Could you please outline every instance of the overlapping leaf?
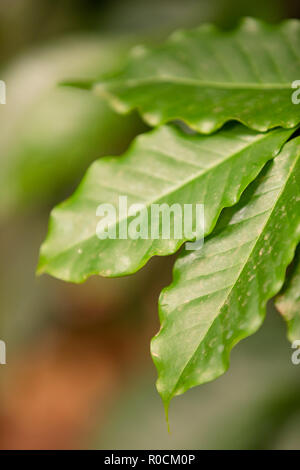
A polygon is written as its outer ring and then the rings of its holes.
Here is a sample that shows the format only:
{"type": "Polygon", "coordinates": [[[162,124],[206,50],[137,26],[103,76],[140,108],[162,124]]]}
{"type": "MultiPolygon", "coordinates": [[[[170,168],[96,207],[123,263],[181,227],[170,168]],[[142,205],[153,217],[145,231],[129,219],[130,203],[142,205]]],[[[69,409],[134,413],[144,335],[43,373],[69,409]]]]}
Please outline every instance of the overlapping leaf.
{"type": "MultiPolygon", "coordinates": [[[[107,276],[125,275],[135,271],[145,264],[152,255],[165,255],[175,252],[186,239],[174,236],[174,219],[171,217],[170,239],[153,239],[150,234],[148,239],[110,239],[99,239],[95,231],[100,218],[96,216],[97,207],[102,203],[109,203],[118,208],[119,196],[128,196],[127,205],[141,203],[148,209],[153,204],[167,203],[169,207],[174,203],[183,205],[201,203],[205,204],[205,234],[210,233],[222,209],[236,203],[245,187],[255,178],[267,160],[273,158],[292,131],[281,129],[277,129],[266,134],[258,134],[237,124],[232,125],[213,136],[187,135],[175,127],[165,126],[137,138],[126,154],[120,158],[108,158],[99,160],[92,165],[80,186],[71,198],[56,208],[52,213],[48,238],[42,247],[39,268],[39,272],[47,272],[61,279],[82,283],[89,275],[96,274],[107,276]]],[[[115,225],[119,227],[123,216],[119,215],[115,225]]]]}
{"type": "Polygon", "coordinates": [[[112,79],[94,84],[95,92],[107,97],[114,108],[119,112],[126,112],[137,107],[148,124],[156,126],[171,120],[178,119],[185,121],[192,128],[202,133],[210,133],[221,127],[227,120],[237,120],[256,130],[263,131],[277,126],[292,127],[300,122],[299,107],[292,103],[292,83],[300,78],[300,21],[291,20],[275,26],[266,25],[256,20],[248,18],[234,32],[222,32],[212,25],[205,25],[194,30],[174,33],[163,46],[150,49],[140,47],[135,49],[127,66],[121,73],[112,79]]]}
{"type": "Polygon", "coordinates": [[[175,264],[173,282],[162,294],[160,300],[160,310],[161,330],[152,342],[152,353],[159,375],[157,384],[158,390],[167,406],[173,396],[180,394],[192,387],[214,379],[223,373],[228,367],[230,350],[237,342],[256,331],[264,320],[266,302],[279,291],[283,283],[286,268],[293,258],[295,249],[300,237],[300,139],[296,138],[287,144],[279,155],[265,168],[261,174],[244,193],[238,205],[224,211],[213,233],[206,239],[202,250],[183,254],[175,264]]]}
{"type": "Polygon", "coordinates": [[[275,303],[276,307],[282,315],[286,322],[288,327],[288,337],[291,342],[295,341],[300,339],[300,249],[298,248],[294,266],[292,271],[288,279],[286,287],[282,293],[276,298],[275,303]]]}

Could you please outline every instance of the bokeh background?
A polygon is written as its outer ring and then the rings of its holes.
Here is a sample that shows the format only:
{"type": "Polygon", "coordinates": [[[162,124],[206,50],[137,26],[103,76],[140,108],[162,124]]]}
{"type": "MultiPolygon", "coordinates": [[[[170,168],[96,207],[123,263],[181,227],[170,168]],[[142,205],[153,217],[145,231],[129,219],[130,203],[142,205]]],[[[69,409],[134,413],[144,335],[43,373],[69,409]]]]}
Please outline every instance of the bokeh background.
{"type": "Polygon", "coordinates": [[[170,282],[173,258],[155,258],[135,276],[118,279],[92,278],[82,285],[72,285],[44,276],[36,279],[35,272],[40,244],[45,236],[50,208],[72,193],[91,161],[104,155],[117,155],[124,151],[133,137],[147,129],[136,114],[121,117],[113,113],[102,101],[85,91],[58,87],[59,80],[71,78],[94,78],[120,67],[131,45],[160,41],[176,28],[191,27],[211,20],[224,28],[234,27],[241,16],[254,16],[273,22],[289,17],[299,17],[300,3],[295,0],[114,0],[97,2],[90,0],[0,0],[0,79],[7,83],[7,105],[0,105],[0,338],[7,343],[7,365],[0,365],[0,449],[227,449],[300,449],[300,368],[291,363],[291,348],[286,339],[285,325],[270,303],[266,323],[257,334],[239,344],[232,353],[231,368],[225,375],[214,382],[194,389],[172,401],[170,412],[171,434],[167,432],[162,403],[155,389],[156,372],[150,358],[149,341],[158,329],[157,301],[160,290],[170,282]]]}

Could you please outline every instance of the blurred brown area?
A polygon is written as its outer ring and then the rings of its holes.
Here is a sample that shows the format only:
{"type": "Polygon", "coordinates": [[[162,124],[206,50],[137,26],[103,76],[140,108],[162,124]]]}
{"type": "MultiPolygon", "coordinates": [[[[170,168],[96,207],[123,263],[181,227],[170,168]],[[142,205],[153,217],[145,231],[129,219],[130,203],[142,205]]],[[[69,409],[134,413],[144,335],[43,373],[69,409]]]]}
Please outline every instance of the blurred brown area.
{"type": "Polygon", "coordinates": [[[22,317],[16,326],[12,320],[3,323],[2,331],[7,339],[8,349],[8,364],[1,369],[0,449],[58,449],[81,448],[85,438],[95,428],[100,430],[107,420],[111,408],[127,382],[144,370],[145,362],[149,368],[149,341],[158,328],[157,301],[161,289],[170,282],[174,257],[153,260],[135,276],[118,279],[102,279],[92,278],[82,285],[69,284],[49,278],[35,279],[33,258],[37,256],[41,224],[36,217],[28,216],[17,223],[2,228],[0,238],[4,263],[1,270],[6,279],[2,284],[9,300],[16,296],[12,304],[8,301],[7,310],[22,309],[22,317]],[[21,232],[23,241],[18,240],[21,232]],[[6,271],[3,266],[11,266],[6,271]],[[18,242],[18,249],[13,249],[18,242]]]}
{"type": "Polygon", "coordinates": [[[8,382],[8,390],[2,402],[4,409],[2,419],[3,433],[1,441],[1,449],[30,449],[34,448],[41,449],[47,448],[54,449],[79,447],[82,437],[91,423],[96,401],[100,400],[103,405],[103,414],[110,404],[114,391],[119,385],[120,364],[116,360],[114,351],[121,352],[122,348],[113,348],[114,342],[107,344],[99,338],[92,338],[88,335],[77,335],[55,331],[44,336],[32,349],[23,352],[23,356],[21,360],[12,361],[13,365],[8,382]]]}
{"type": "Polygon", "coordinates": [[[283,0],[250,1],[226,0],[151,0],[120,0],[98,2],[89,0],[0,0],[0,78],[8,75],[7,89],[26,78],[31,85],[18,99],[14,108],[9,102],[0,111],[0,338],[7,342],[7,365],[0,366],[0,449],[158,448],[300,448],[300,394],[299,371],[290,362],[290,346],[286,343],[284,325],[270,306],[267,325],[258,334],[241,344],[233,354],[231,369],[224,377],[181,396],[171,408],[171,436],[167,432],[162,405],[154,387],[156,373],[149,354],[149,342],[159,327],[157,305],[159,293],[170,281],[174,257],[155,258],[136,275],[120,279],[91,278],[84,285],[70,285],[46,276],[36,279],[35,274],[39,247],[46,233],[49,212],[52,206],[71,193],[91,161],[105,154],[120,154],[133,137],[144,129],[137,117],[118,118],[103,103],[95,105],[83,92],[55,90],[56,83],[64,73],[74,73],[79,67],[88,76],[109,70],[125,55],[122,38],[130,35],[129,43],[145,39],[155,42],[177,27],[189,27],[208,21],[214,21],[224,27],[231,27],[243,16],[257,16],[272,22],[291,16],[299,17],[299,2],[283,0]],[[80,124],[82,114],[87,128],[80,124]],[[70,104],[76,101],[76,111],[70,104]],[[9,202],[2,213],[5,200],[9,202]]]}
{"type": "MultiPolygon", "coordinates": [[[[148,302],[143,302],[144,317],[133,324],[133,318],[129,324],[119,317],[138,313],[133,303],[126,311],[126,297],[115,289],[108,292],[102,288],[103,296],[101,294],[101,281],[98,286],[99,292],[98,297],[89,286],[80,295],[71,288],[61,289],[67,308],[61,311],[60,325],[52,326],[43,332],[29,345],[10,358],[2,402],[0,446],[5,449],[43,449],[80,448],[85,435],[105,420],[116,397],[121,392],[123,384],[134,374],[138,374],[144,363],[144,359],[149,352],[149,341],[157,328],[156,311],[156,300],[164,278],[167,282],[167,276],[162,276],[159,286],[155,286],[152,277],[163,273],[164,267],[157,263],[144,278],[145,283],[150,289],[148,302]],[[97,414],[95,419],[95,410],[100,410],[97,414]],[[104,301],[99,300],[104,296],[104,301]]],[[[135,302],[138,302],[139,293],[135,291],[135,302]]]]}

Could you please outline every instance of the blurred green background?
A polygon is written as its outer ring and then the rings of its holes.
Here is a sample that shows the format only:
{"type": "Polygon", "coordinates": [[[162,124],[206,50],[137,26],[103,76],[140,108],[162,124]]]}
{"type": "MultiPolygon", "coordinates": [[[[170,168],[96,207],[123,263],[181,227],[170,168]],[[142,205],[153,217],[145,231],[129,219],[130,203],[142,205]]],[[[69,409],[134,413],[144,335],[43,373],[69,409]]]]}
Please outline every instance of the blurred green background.
{"type": "Polygon", "coordinates": [[[300,448],[300,368],[291,363],[291,351],[283,322],[270,303],[266,323],[258,334],[242,342],[233,352],[230,371],[214,382],[197,388],[174,400],[170,410],[171,434],[167,433],[162,404],[155,388],[156,371],[150,359],[149,342],[158,329],[157,300],[161,288],[170,282],[173,258],[154,259],[135,276],[119,279],[93,278],[78,287],[48,277],[34,278],[39,248],[47,230],[47,220],[52,206],[72,193],[91,161],[103,155],[118,155],[124,151],[134,136],[147,129],[136,114],[119,117],[102,102],[85,91],[58,87],[59,80],[71,78],[96,78],[121,66],[130,47],[142,42],[153,43],[161,40],[176,28],[191,27],[209,21],[226,28],[234,27],[242,16],[254,16],[273,22],[289,17],[299,17],[300,5],[297,0],[150,0],[115,0],[98,2],[89,0],[0,0],[0,78],[7,84],[7,104],[0,106],[0,337],[7,345],[7,365],[0,366],[0,449],[61,449],[65,448],[150,449],[279,449],[300,448]]]}

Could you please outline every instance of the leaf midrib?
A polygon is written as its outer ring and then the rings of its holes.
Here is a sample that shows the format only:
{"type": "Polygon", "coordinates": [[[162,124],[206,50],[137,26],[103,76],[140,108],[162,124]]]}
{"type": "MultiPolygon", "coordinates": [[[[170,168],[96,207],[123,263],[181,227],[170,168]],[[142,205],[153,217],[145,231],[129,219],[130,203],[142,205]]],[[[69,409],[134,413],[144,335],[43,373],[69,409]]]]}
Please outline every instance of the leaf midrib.
{"type": "Polygon", "coordinates": [[[268,89],[275,90],[287,89],[292,90],[291,83],[285,83],[241,82],[225,82],[207,81],[199,79],[195,79],[186,77],[153,76],[151,77],[136,79],[129,79],[124,81],[120,80],[115,80],[105,83],[106,82],[96,83],[93,87],[96,93],[98,90],[100,93],[106,89],[112,89],[118,86],[121,88],[127,88],[136,87],[140,85],[150,85],[154,83],[164,83],[177,84],[189,86],[207,87],[225,89],[235,89],[264,90],[268,89]]]}

